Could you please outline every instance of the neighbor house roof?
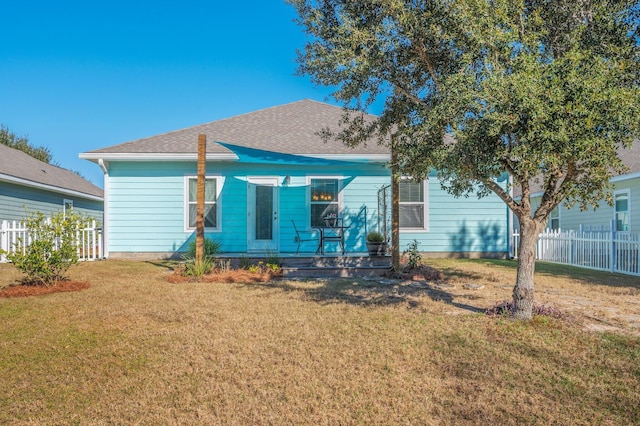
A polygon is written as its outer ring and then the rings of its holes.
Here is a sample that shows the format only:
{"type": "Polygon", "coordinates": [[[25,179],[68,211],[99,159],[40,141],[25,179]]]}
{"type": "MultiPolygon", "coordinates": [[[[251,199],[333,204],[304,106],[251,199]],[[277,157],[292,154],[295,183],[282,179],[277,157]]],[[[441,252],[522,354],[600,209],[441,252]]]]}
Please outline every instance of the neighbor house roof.
{"type": "Polygon", "coordinates": [[[103,197],[103,190],[75,173],[66,169],[43,162],[30,156],[22,151],[0,144],[0,180],[38,188],[102,201],[103,197]]]}
{"type": "MultiPolygon", "coordinates": [[[[197,152],[198,134],[207,135],[207,154],[209,158],[236,158],[231,149],[214,142],[219,142],[253,149],[297,155],[330,157],[335,156],[389,156],[389,149],[380,145],[374,141],[352,148],[334,140],[325,141],[318,133],[324,128],[337,130],[344,113],[343,108],[311,100],[304,100],[264,109],[187,128],[100,149],[80,154],[81,158],[92,160],[107,159],[159,158],[174,159],[191,159],[197,152]]],[[[373,120],[374,116],[366,115],[364,119],[373,120]]]]}

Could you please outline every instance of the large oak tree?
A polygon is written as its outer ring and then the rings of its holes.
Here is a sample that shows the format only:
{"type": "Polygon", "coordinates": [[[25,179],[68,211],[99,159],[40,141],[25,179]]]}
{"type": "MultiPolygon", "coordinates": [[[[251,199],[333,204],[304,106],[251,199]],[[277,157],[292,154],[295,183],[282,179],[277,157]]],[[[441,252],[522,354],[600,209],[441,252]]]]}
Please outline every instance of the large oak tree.
{"type": "Polygon", "coordinates": [[[521,234],[516,282],[513,293],[515,318],[531,319],[534,294],[535,243],[552,210],[562,202],[595,208],[601,199],[611,200],[611,176],[624,170],[617,149],[632,144],[640,129],[639,2],[634,0],[288,0],[295,8],[309,39],[299,56],[300,72],[310,76],[315,83],[336,88],[333,96],[345,106],[345,119],[341,127],[326,134],[353,145],[375,138],[393,145],[397,167],[401,173],[421,178],[435,167],[445,189],[456,196],[497,194],[519,219],[521,234]],[[365,121],[362,114],[377,101],[384,101],[383,111],[374,122],[365,121]],[[505,188],[495,182],[506,171],[521,196],[515,199],[510,187],[505,188]],[[531,197],[533,187],[541,187],[543,194],[538,208],[532,208],[531,197]]]}

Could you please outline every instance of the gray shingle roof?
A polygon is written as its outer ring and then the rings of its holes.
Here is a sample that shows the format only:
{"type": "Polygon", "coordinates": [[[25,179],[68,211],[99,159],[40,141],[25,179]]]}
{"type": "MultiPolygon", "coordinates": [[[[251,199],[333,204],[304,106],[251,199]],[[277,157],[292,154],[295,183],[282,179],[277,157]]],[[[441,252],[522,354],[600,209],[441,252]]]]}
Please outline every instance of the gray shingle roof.
{"type": "Polygon", "coordinates": [[[103,190],[80,176],[66,169],[49,164],[36,159],[19,150],[0,144],[0,175],[6,175],[11,177],[25,180],[37,184],[45,185],[63,190],[72,191],[96,197],[103,198],[103,190]]]}
{"type": "Polygon", "coordinates": [[[245,147],[289,154],[316,155],[389,154],[388,148],[378,145],[375,141],[352,148],[335,141],[324,142],[317,132],[324,128],[337,129],[344,112],[342,108],[311,100],[303,100],[283,105],[272,107],[159,135],[141,139],[92,151],[84,154],[154,154],[158,153],[169,154],[197,153],[197,142],[199,133],[207,135],[207,154],[229,154],[230,150],[212,142],[222,142],[245,147]]]}

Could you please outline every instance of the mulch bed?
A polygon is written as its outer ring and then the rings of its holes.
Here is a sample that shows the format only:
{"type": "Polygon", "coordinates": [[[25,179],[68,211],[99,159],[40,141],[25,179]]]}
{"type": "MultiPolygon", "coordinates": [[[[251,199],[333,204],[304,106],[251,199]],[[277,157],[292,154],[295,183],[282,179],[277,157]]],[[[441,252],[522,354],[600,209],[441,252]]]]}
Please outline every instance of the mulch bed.
{"type": "Polygon", "coordinates": [[[0,298],[26,297],[31,296],[37,296],[55,293],[64,292],[79,291],[90,287],[89,283],[77,281],[59,281],[55,284],[48,287],[43,285],[25,284],[14,285],[0,289],[0,298]]]}

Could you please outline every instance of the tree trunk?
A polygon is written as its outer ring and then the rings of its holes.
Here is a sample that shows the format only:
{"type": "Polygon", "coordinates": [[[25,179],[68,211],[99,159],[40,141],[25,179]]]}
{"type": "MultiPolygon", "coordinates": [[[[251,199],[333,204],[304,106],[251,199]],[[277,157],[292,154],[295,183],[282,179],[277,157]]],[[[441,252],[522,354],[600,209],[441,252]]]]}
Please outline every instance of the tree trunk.
{"type": "Polygon", "coordinates": [[[400,248],[399,209],[399,181],[400,177],[398,173],[395,142],[392,142],[391,152],[392,156],[391,169],[391,178],[392,210],[392,265],[395,272],[400,272],[400,248]]]}
{"type": "Polygon", "coordinates": [[[539,232],[539,225],[532,219],[524,220],[520,219],[520,239],[518,247],[518,259],[516,283],[513,292],[513,297],[514,307],[513,314],[516,320],[530,320],[533,315],[534,291],[534,280],[536,245],[539,232]]]}
{"type": "Polygon", "coordinates": [[[205,227],[204,220],[205,196],[206,153],[206,135],[200,134],[198,137],[198,149],[197,172],[196,205],[196,247],[195,258],[196,262],[201,262],[204,257],[204,231],[205,227]]]}

